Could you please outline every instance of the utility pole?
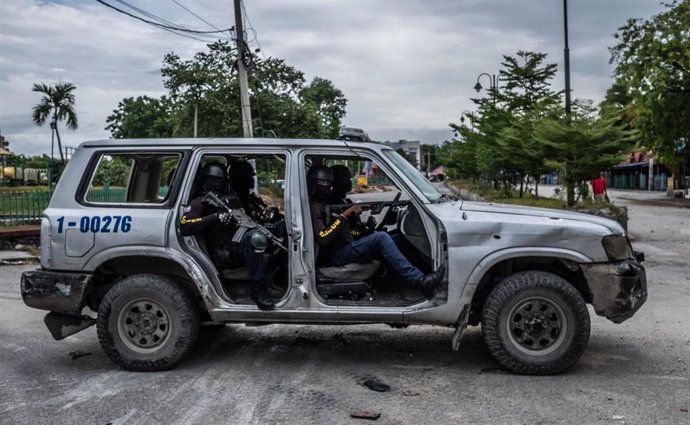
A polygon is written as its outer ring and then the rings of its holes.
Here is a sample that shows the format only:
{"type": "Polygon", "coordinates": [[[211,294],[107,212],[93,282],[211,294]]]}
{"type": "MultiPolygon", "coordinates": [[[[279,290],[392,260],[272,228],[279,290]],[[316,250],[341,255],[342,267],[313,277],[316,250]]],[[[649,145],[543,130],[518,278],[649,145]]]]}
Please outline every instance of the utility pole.
{"type": "Polygon", "coordinates": [[[571,99],[570,76],[570,61],[569,54],[568,31],[568,23],[567,4],[567,0],[563,0],[564,20],[564,32],[565,36],[564,59],[565,87],[565,111],[567,115],[571,115],[571,99]]]}
{"type": "Polygon", "coordinates": [[[245,61],[245,43],[242,19],[241,0],[234,0],[236,42],[238,53],[238,69],[240,85],[240,94],[243,129],[243,136],[246,138],[252,138],[253,134],[249,95],[248,90],[248,84],[247,71],[245,61]]]}

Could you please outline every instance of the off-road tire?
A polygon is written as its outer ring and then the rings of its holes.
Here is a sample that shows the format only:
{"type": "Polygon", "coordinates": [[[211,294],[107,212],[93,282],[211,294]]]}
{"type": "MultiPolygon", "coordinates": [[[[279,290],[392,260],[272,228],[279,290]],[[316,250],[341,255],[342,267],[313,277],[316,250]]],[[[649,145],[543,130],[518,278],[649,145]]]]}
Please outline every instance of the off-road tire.
{"type": "Polygon", "coordinates": [[[156,274],[141,274],[128,277],[114,285],[106,294],[98,309],[97,332],[101,347],[112,361],[124,369],[135,371],[158,371],[172,368],[188,354],[194,346],[198,337],[200,324],[199,313],[192,296],[187,289],[172,280],[156,274]]]}
{"type": "Polygon", "coordinates": [[[582,297],[576,289],[564,279],[554,274],[541,271],[527,271],[514,274],[502,280],[490,293],[484,305],[482,317],[482,333],[491,354],[500,364],[511,371],[519,374],[542,375],[557,374],[571,367],[586,349],[590,333],[590,320],[586,305],[582,297]]]}

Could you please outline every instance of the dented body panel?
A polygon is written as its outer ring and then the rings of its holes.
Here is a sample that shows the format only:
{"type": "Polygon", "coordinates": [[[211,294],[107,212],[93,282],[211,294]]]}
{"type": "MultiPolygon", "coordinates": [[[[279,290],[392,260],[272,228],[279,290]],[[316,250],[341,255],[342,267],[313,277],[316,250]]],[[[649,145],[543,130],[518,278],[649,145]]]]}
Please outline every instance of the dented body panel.
{"type": "Polygon", "coordinates": [[[80,316],[86,295],[94,275],[82,273],[71,273],[41,270],[23,272],[21,279],[21,293],[26,306],[72,316],[80,316]]]}
{"type": "Polygon", "coordinates": [[[592,304],[597,314],[603,316],[616,323],[620,323],[633,316],[636,311],[643,305],[647,298],[646,271],[640,264],[633,260],[625,260],[617,263],[583,264],[579,265],[583,271],[592,295],[592,304]]]}

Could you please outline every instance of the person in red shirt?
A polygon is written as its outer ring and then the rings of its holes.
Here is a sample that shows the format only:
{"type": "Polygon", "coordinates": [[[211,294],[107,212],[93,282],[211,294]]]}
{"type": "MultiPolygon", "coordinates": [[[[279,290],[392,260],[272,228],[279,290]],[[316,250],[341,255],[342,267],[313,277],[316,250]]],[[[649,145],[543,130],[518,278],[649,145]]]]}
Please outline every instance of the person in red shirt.
{"type": "Polygon", "coordinates": [[[593,193],[595,199],[600,198],[604,198],[608,200],[606,189],[606,180],[604,176],[600,175],[601,176],[591,181],[593,193]]]}

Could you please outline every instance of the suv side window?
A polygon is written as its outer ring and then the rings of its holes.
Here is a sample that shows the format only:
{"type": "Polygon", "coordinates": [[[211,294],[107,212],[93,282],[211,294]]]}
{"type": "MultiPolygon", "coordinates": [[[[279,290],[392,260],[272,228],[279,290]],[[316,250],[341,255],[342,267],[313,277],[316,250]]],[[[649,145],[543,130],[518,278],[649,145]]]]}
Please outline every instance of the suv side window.
{"type": "Polygon", "coordinates": [[[102,153],[97,160],[97,164],[90,178],[90,182],[83,198],[86,203],[103,204],[148,204],[159,205],[164,204],[169,200],[171,185],[181,160],[181,153],[167,153],[153,152],[151,153],[102,153]]]}

